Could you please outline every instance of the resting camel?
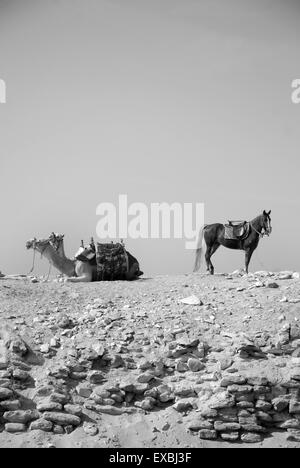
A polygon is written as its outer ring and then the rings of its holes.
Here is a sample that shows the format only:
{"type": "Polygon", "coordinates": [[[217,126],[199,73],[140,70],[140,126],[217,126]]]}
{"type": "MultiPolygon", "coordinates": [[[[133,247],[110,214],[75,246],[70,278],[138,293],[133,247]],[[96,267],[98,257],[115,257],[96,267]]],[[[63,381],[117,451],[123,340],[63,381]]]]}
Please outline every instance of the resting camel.
{"type": "MultiPolygon", "coordinates": [[[[97,275],[97,268],[96,261],[87,262],[83,262],[76,259],[70,259],[66,257],[64,247],[64,235],[56,235],[52,233],[48,239],[40,239],[42,240],[33,239],[27,242],[26,246],[27,250],[32,249],[40,253],[44,257],[58,270],[67,277],[64,281],[68,282],[89,282],[96,281],[97,275]]],[[[138,261],[128,252],[126,251],[128,258],[128,269],[123,279],[129,281],[135,280],[144,274],[140,270],[138,261]]]]}

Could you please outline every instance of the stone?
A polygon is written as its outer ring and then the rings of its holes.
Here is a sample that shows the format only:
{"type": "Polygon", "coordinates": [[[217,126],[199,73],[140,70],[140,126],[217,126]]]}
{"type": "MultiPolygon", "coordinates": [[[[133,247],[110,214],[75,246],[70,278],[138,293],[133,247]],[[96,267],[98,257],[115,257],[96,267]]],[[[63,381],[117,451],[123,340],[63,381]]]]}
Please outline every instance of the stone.
{"type": "Polygon", "coordinates": [[[213,423],[210,422],[198,416],[199,417],[196,416],[187,423],[187,428],[191,431],[196,431],[198,432],[199,430],[206,429],[212,430],[215,428],[214,427],[213,423]]]}
{"type": "Polygon", "coordinates": [[[176,362],[176,364],[175,368],[177,372],[182,372],[182,373],[187,371],[189,370],[188,365],[184,362],[180,360],[176,362]]]}
{"type": "Polygon", "coordinates": [[[144,410],[145,411],[151,411],[153,409],[156,402],[157,401],[150,397],[148,397],[140,402],[140,408],[144,410]]]}
{"type": "Polygon", "coordinates": [[[289,413],[292,414],[299,414],[300,412],[300,401],[293,399],[291,399],[289,403],[289,413]]]}
{"type": "Polygon", "coordinates": [[[79,395],[84,398],[89,398],[91,395],[93,391],[91,387],[88,383],[84,383],[80,384],[76,387],[76,391],[78,394],[79,395]]]}
{"type": "Polygon", "coordinates": [[[13,395],[13,391],[7,388],[0,388],[0,403],[2,400],[6,400],[12,397],[13,395]]]}
{"type": "Polygon", "coordinates": [[[272,416],[267,413],[263,411],[258,411],[257,410],[256,415],[260,422],[271,423],[273,420],[272,416]]]}
{"type": "Polygon", "coordinates": [[[211,419],[215,419],[218,415],[218,411],[213,409],[208,408],[204,408],[200,413],[203,418],[211,419]]]}
{"type": "Polygon", "coordinates": [[[105,398],[105,400],[104,398],[100,404],[107,406],[111,406],[115,405],[116,401],[111,398],[105,398]]]}
{"type": "Polygon", "coordinates": [[[232,365],[233,361],[232,357],[228,356],[222,356],[218,362],[219,371],[220,370],[225,370],[229,368],[232,365]]]}
{"type": "Polygon", "coordinates": [[[21,410],[17,410],[15,411],[9,411],[4,413],[3,416],[4,420],[13,423],[27,424],[29,422],[39,418],[39,414],[38,411],[32,410],[27,410],[25,411],[21,410]]]}
{"type": "Polygon", "coordinates": [[[255,408],[261,411],[270,411],[272,408],[272,404],[269,402],[262,400],[257,400],[255,406],[255,408]]]}
{"type": "Polygon", "coordinates": [[[98,342],[94,343],[93,342],[92,347],[93,351],[95,351],[96,355],[97,358],[102,357],[105,353],[105,349],[102,343],[98,342]]]}
{"type": "Polygon", "coordinates": [[[64,433],[64,428],[60,425],[54,425],[53,428],[53,433],[59,435],[65,434],[64,433]]]}
{"type": "Polygon", "coordinates": [[[228,392],[237,396],[246,395],[252,392],[253,391],[253,387],[249,385],[231,385],[227,387],[228,392]]]}
{"type": "Polygon", "coordinates": [[[275,411],[280,412],[286,409],[289,405],[289,397],[282,396],[278,396],[280,397],[277,397],[272,400],[272,404],[275,410],[275,411]]]}
{"type": "Polygon", "coordinates": [[[6,422],[5,427],[6,432],[13,433],[18,433],[25,432],[27,429],[26,425],[21,423],[7,423],[6,422]]]}
{"type": "Polygon", "coordinates": [[[21,404],[19,400],[6,400],[0,402],[0,412],[1,410],[6,411],[13,411],[17,410],[21,408],[21,404]]]}
{"type": "Polygon", "coordinates": [[[145,393],[149,388],[149,384],[147,383],[142,383],[136,382],[133,389],[133,393],[137,395],[141,395],[145,393]]]}
{"type": "Polygon", "coordinates": [[[203,429],[199,431],[199,435],[200,439],[207,440],[216,440],[217,438],[217,432],[215,430],[203,429]]]}
{"type": "Polygon", "coordinates": [[[97,435],[99,431],[97,426],[95,424],[87,422],[84,422],[83,427],[83,429],[86,434],[90,436],[95,436],[97,435]]]}
{"type": "Polygon", "coordinates": [[[181,412],[185,412],[192,408],[193,407],[192,403],[190,399],[180,399],[172,406],[176,411],[181,412]]]}
{"type": "Polygon", "coordinates": [[[235,404],[235,399],[231,394],[230,396],[227,392],[223,392],[213,396],[209,403],[210,408],[213,409],[220,409],[224,408],[233,407],[235,404]]]}
{"type": "Polygon", "coordinates": [[[48,354],[50,351],[50,346],[47,342],[46,344],[41,345],[40,350],[40,352],[44,354],[48,354]]]}
{"type": "Polygon", "coordinates": [[[287,434],[287,441],[300,442],[300,431],[292,431],[287,434]]]}
{"type": "Polygon", "coordinates": [[[299,421],[296,419],[290,419],[288,420],[283,422],[278,425],[279,428],[284,429],[300,429],[300,421],[299,421]]]}
{"type": "Polygon", "coordinates": [[[31,377],[29,373],[23,370],[19,369],[15,369],[13,372],[13,378],[17,380],[24,381],[26,381],[30,379],[31,377]]]}
{"type": "Polygon", "coordinates": [[[26,355],[29,349],[28,348],[27,344],[20,338],[16,338],[16,339],[11,340],[9,345],[9,349],[11,352],[21,356],[22,357],[26,355]]]}
{"type": "Polygon", "coordinates": [[[137,377],[137,381],[140,383],[148,383],[152,380],[154,379],[154,375],[152,373],[148,372],[144,372],[137,377]]]}
{"type": "Polygon", "coordinates": [[[193,295],[186,298],[180,300],[180,302],[187,305],[191,305],[198,306],[203,305],[203,303],[197,296],[193,295]]]}
{"type": "Polygon", "coordinates": [[[231,422],[215,421],[214,424],[214,428],[216,431],[223,432],[234,432],[239,431],[241,427],[239,423],[231,422]]]}
{"type": "Polygon", "coordinates": [[[175,386],[174,393],[175,395],[181,397],[185,397],[196,396],[194,388],[192,384],[184,383],[186,382],[182,382],[175,386]]]}
{"type": "Polygon", "coordinates": [[[213,418],[224,422],[234,422],[234,423],[238,421],[238,415],[237,410],[234,406],[233,408],[225,408],[218,411],[217,418],[213,418]]]}
{"type": "Polygon", "coordinates": [[[246,383],[246,380],[244,376],[231,374],[227,376],[225,376],[222,378],[220,383],[221,387],[228,387],[234,385],[241,385],[246,383]]]}
{"type": "Polygon", "coordinates": [[[142,358],[138,363],[137,365],[138,369],[145,370],[151,369],[152,367],[152,363],[148,360],[144,358],[142,358]]]}
{"type": "Polygon", "coordinates": [[[82,410],[81,406],[77,405],[70,404],[66,404],[65,406],[64,404],[64,410],[66,413],[74,415],[80,417],[82,416],[82,410]]]}
{"type": "Polygon", "coordinates": [[[53,423],[44,419],[41,418],[31,423],[30,428],[31,431],[36,430],[40,430],[46,432],[51,432],[53,428],[53,423]]]}
{"type": "Polygon", "coordinates": [[[263,376],[252,376],[247,378],[247,383],[248,385],[259,386],[267,386],[269,382],[267,378],[263,376]]]}
{"type": "Polygon", "coordinates": [[[200,360],[193,358],[189,358],[191,359],[188,359],[187,365],[190,371],[191,370],[193,372],[198,372],[206,367],[205,366],[200,360]]]}
{"type": "Polygon", "coordinates": [[[265,287],[269,288],[273,288],[275,289],[279,288],[279,287],[278,283],[277,283],[273,281],[269,280],[265,282],[265,287]]]}
{"type": "Polygon", "coordinates": [[[71,425],[66,425],[68,426],[64,426],[64,431],[66,434],[70,434],[74,431],[74,427],[71,425]]]}
{"type": "Polygon", "coordinates": [[[77,416],[69,414],[57,412],[46,412],[43,414],[43,418],[45,419],[61,426],[66,426],[70,425],[75,426],[79,426],[81,422],[81,419],[77,416]]]}
{"type": "Polygon", "coordinates": [[[62,405],[68,403],[70,400],[70,396],[66,394],[55,392],[50,395],[50,401],[62,404],[62,405]]]}
{"type": "Polygon", "coordinates": [[[262,437],[261,435],[256,433],[246,432],[241,435],[241,441],[247,443],[258,443],[262,441],[262,437]]]}
{"type": "Polygon", "coordinates": [[[118,355],[113,356],[112,360],[111,361],[110,366],[113,368],[117,368],[124,367],[125,363],[125,362],[121,356],[117,354],[118,355]]]}
{"type": "Polygon", "coordinates": [[[74,327],[74,325],[71,319],[66,315],[62,315],[57,321],[57,324],[59,328],[64,329],[70,329],[74,327]]]}
{"type": "Polygon", "coordinates": [[[115,407],[113,406],[106,406],[96,405],[95,409],[97,412],[112,415],[120,415],[124,413],[125,412],[124,409],[115,407]]]}
{"type": "Polygon", "coordinates": [[[246,401],[239,401],[241,402],[237,402],[236,405],[238,408],[243,409],[254,408],[254,404],[252,402],[246,401]]]}
{"type": "Polygon", "coordinates": [[[103,382],[104,381],[104,377],[102,372],[98,371],[90,371],[88,374],[88,379],[90,383],[94,384],[98,384],[103,382]]]}
{"type": "Polygon", "coordinates": [[[233,442],[238,440],[239,438],[239,432],[224,432],[226,433],[221,433],[220,435],[222,439],[223,440],[229,442],[233,442]]]}
{"type": "Polygon", "coordinates": [[[62,411],[63,408],[61,403],[56,402],[52,402],[48,400],[47,401],[43,401],[38,403],[37,405],[37,409],[39,412],[54,411],[62,411]]]}
{"type": "Polygon", "coordinates": [[[300,381],[300,367],[296,368],[293,368],[290,372],[290,378],[297,381],[300,381]]]}

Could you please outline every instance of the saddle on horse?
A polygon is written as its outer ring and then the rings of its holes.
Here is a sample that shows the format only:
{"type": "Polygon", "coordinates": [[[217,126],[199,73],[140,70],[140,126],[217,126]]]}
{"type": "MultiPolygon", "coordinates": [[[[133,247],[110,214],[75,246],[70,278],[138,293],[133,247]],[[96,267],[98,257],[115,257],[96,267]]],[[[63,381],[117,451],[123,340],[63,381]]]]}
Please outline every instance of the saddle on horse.
{"type": "Polygon", "coordinates": [[[225,236],[224,234],[225,239],[237,240],[241,240],[245,239],[248,235],[250,226],[249,222],[245,221],[235,221],[229,220],[228,222],[229,224],[224,224],[225,230],[225,236]]]}

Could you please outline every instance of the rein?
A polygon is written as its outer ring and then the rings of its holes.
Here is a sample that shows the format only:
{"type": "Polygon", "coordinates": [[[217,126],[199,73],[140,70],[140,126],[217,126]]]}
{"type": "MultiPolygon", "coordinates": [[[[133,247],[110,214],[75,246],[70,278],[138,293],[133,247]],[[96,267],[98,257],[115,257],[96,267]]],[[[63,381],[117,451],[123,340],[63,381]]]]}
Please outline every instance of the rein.
{"type": "Polygon", "coordinates": [[[265,234],[260,232],[256,229],[254,227],[250,221],[250,225],[253,230],[258,234],[260,238],[263,238],[265,234]]]}

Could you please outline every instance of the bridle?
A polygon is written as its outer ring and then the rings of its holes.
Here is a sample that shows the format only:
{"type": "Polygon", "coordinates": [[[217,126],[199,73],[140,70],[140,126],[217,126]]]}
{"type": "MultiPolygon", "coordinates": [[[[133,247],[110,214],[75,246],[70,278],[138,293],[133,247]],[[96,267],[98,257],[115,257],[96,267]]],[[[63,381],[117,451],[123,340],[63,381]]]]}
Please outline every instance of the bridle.
{"type": "Polygon", "coordinates": [[[260,238],[263,238],[265,236],[270,236],[271,232],[272,232],[272,228],[271,227],[269,223],[269,226],[266,230],[264,226],[262,226],[262,229],[264,229],[264,232],[260,232],[255,228],[251,222],[250,221],[250,225],[253,230],[258,234],[260,238]]]}
{"type": "MultiPolygon", "coordinates": [[[[37,245],[39,241],[38,242],[36,238],[33,241],[33,262],[32,267],[28,274],[29,276],[32,272],[33,273],[35,266],[35,262],[37,249],[37,245]]],[[[49,247],[49,243],[56,251],[58,251],[59,245],[56,246],[51,240],[49,237],[49,240],[45,241],[45,245],[43,249],[40,251],[41,257],[42,257],[45,252],[49,247]]],[[[52,266],[50,263],[49,270],[46,281],[48,281],[51,273],[52,266]]]]}

